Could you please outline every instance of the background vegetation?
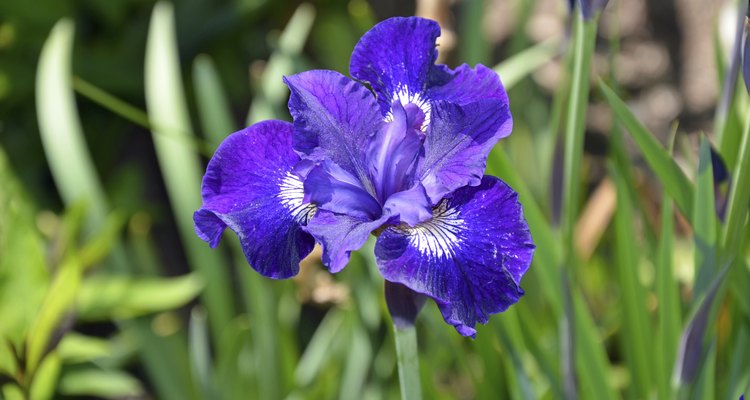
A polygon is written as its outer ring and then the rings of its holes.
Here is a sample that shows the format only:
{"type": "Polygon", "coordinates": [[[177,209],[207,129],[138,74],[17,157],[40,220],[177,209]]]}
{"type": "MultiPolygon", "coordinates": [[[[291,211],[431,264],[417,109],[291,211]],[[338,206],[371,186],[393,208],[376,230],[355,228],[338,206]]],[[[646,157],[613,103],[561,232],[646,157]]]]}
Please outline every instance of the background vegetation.
{"type": "Polygon", "coordinates": [[[329,275],[314,255],[306,260],[299,277],[284,282],[261,278],[249,268],[231,234],[216,251],[193,235],[192,214],[200,205],[200,181],[206,161],[223,137],[249,123],[268,118],[289,119],[281,76],[316,67],[347,71],[350,52],[359,37],[376,22],[394,15],[421,15],[439,20],[445,31],[440,43],[442,63],[480,62],[496,68],[509,91],[515,132],[492,151],[487,172],[507,180],[520,194],[537,247],[534,264],[522,283],[527,295],[515,306],[478,329],[477,340],[464,339],[443,322],[435,305],[427,304],[418,321],[421,382],[425,398],[639,398],[737,398],[750,391],[750,278],[746,239],[750,184],[750,126],[748,96],[737,70],[746,3],[736,2],[613,0],[599,18],[583,23],[563,1],[416,1],[321,0],[310,3],[288,0],[206,0],[20,1],[0,2],[0,399],[99,398],[211,399],[216,398],[396,398],[399,392],[394,341],[370,242],[340,275],[329,275]]]}

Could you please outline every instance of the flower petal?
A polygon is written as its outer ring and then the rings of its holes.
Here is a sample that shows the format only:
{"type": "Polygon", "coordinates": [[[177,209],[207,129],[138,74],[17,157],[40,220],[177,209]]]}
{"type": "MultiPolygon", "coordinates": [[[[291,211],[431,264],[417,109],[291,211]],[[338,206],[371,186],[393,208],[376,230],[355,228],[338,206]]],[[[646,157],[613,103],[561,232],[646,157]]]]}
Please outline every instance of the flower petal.
{"type": "Polygon", "coordinates": [[[495,99],[479,101],[462,106],[442,101],[436,102],[433,108],[433,122],[424,142],[425,156],[418,167],[417,175],[425,187],[434,205],[447,194],[463,186],[479,184],[485,171],[486,160],[493,146],[499,139],[509,135],[512,129],[512,118],[507,104],[495,99]]]}
{"type": "Polygon", "coordinates": [[[435,68],[442,68],[450,77],[442,84],[431,85],[428,90],[426,96],[431,101],[443,100],[462,105],[477,101],[483,99],[496,99],[501,101],[506,104],[509,103],[507,94],[497,73],[491,69],[483,65],[479,64],[473,69],[464,63],[453,72],[446,67],[440,65],[435,68]]]}
{"type": "Polygon", "coordinates": [[[294,149],[304,154],[311,155],[319,160],[328,158],[363,181],[367,180],[363,160],[369,137],[375,134],[383,122],[373,95],[366,87],[334,71],[314,70],[283,78],[291,91],[289,108],[294,120],[294,136],[293,141],[294,149]]]}
{"type": "Polygon", "coordinates": [[[379,218],[382,213],[381,205],[366,190],[358,179],[328,159],[310,171],[304,183],[305,193],[305,199],[314,204],[320,209],[364,219],[373,220],[379,218]]]}
{"type": "Polygon", "coordinates": [[[291,171],[300,158],[291,147],[292,127],[290,123],[278,121],[264,121],[232,134],[222,143],[209,163],[202,184],[203,207],[194,214],[196,234],[213,247],[217,246],[223,232],[227,226],[235,232],[240,239],[245,256],[252,267],[262,275],[273,278],[288,278],[298,273],[300,260],[311,252],[315,240],[301,229],[315,211],[314,206],[303,203],[303,185],[298,176],[291,171]]]}
{"type": "Polygon", "coordinates": [[[524,294],[519,285],[521,278],[530,265],[535,248],[515,192],[497,177],[485,176],[479,186],[468,186],[457,190],[451,198],[441,201],[435,209],[431,220],[412,228],[400,226],[390,227],[382,232],[377,241],[375,252],[380,271],[386,280],[402,284],[415,291],[429,296],[436,300],[446,322],[452,324],[463,336],[475,336],[475,323],[487,323],[490,314],[504,311],[524,294]]]}
{"type": "Polygon", "coordinates": [[[412,226],[428,220],[432,217],[432,209],[430,200],[423,185],[418,183],[410,189],[393,194],[388,198],[383,207],[383,213],[394,216],[398,215],[400,221],[412,226]]]}
{"type": "Polygon", "coordinates": [[[322,261],[332,273],[337,273],[345,267],[349,260],[351,252],[359,249],[363,246],[371,232],[386,223],[391,223],[392,217],[385,215],[374,221],[362,218],[320,210],[308,223],[305,230],[314,236],[317,241],[321,243],[323,251],[322,261]]]}
{"type": "Polygon", "coordinates": [[[393,111],[393,120],[382,125],[381,129],[374,135],[367,148],[366,161],[368,173],[379,201],[383,203],[393,194],[409,188],[412,184],[418,157],[422,148],[422,138],[419,130],[410,126],[406,111],[400,103],[394,102],[393,111]]]}
{"type": "Polygon", "coordinates": [[[442,70],[432,70],[437,56],[436,39],[440,34],[440,27],[435,21],[414,17],[394,17],[377,24],[363,36],[353,50],[350,65],[350,73],[356,79],[369,83],[377,95],[383,116],[389,112],[392,101],[400,98],[403,103],[413,102],[415,96],[424,95],[431,80],[444,81],[446,73],[442,70]]]}

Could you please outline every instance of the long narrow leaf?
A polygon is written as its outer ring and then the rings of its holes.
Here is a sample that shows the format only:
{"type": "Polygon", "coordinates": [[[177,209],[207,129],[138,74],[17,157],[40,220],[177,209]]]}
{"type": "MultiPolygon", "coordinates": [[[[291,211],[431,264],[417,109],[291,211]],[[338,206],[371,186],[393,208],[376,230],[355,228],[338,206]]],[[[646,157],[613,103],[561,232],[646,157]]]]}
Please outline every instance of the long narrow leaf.
{"type": "Polygon", "coordinates": [[[193,66],[193,78],[196,95],[197,104],[204,136],[209,142],[212,149],[217,148],[219,144],[226,136],[235,131],[235,125],[232,120],[231,113],[220,79],[213,62],[208,55],[199,55],[195,60],[193,66]]]}
{"type": "Polygon", "coordinates": [[[645,159],[671,196],[684,215],[689,218],[693,215],[692,210],[693,201],[692,186],[690,182],[673,159],[669,155],[656,139],[631,112],[626,105],[603,81],[599,81],[599,89],[606,98],[619,122],[625,127],[641,151],[645,159]]]}
{"type": "Polygon", "coordinates": [[[647,397],[651,387],[652,365],[650,357],[653,353],[650,345],[651,331],[645,301],[646,293],[639,280],[638,272],[639,258],[639,246],[634,238],[638,237],[633,224],[634,218],[626,180],[622,175],[621,171],[614,169],[614,176],[617,189],[617,209],[615,215],[615,241],[618,279],[620,286],[621,302],[624,314],[622,338],[626,352],[626,357],[633,376],[633,386],[638,397],[642,398],[647,397]]]}
{"type": "Polygon", "coordinates": [[[152,15],[147,44],[145,64],[146,96],[149,119],[154,129],[153,141],[179,231],[193,269],[200,272],[206,281],[205,302],[209,316],[209,321],[214,340],[218,340],[224,327],[229,322],[234,309],[226,265],[219,253],[213,251],[194,234],[192,215],[200,206],[200,184],[202,175],[198,155],[191,149],[190,142],[192,138],[179,64],[172,6],[168,3],[160,2],[155,5],[152,15]]]}

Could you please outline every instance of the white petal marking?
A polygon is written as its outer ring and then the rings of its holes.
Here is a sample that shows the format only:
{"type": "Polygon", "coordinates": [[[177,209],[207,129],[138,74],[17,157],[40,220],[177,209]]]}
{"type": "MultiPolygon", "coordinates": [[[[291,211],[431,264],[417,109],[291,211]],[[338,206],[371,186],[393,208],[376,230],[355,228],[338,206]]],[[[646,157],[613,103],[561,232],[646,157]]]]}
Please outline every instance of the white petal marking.
{"type": "Polygon", "coordinates": [[[464,229],[465,221],[460,216],[458,209],[454,208],[449,208],[448,200],[442,200],[433,210],[433,218],[430,220],[412,227],[401,226],[396,229],[409,237],[411,245],[418,249],[420,253],[430,258],[451,258],[455,256],[455,248],[464,240],[460,231],[464,229]]]}
{"type": "MultiPolygon", "coordinates": [[[[392,102],[398,100],[404,106],[410,103],[417,105],[421,109],[424,114],[424,121],[420,129],[421,131],[425,132],[430,123],[431,106],[430,102],[425,98],[422,98],[422,95],[418,92],[412,93],[407,85],[401,85],[396,92],[391,100],[392,102]]],[[[393,116],[392,111],[389,111],[384,120],[387,122],[393,121],[393,116]]]]}
{"type": "Polygon", "coordinates": [[[305,224],[312,218],[317,210],[317,207],[311,203],[303,203],[304,193],[304,186],[302,181],[294,174],[287,172],[279,186],[280,190],[278,196],[283,206],[289,210],[292,216],[298,223],[305,224]]]}

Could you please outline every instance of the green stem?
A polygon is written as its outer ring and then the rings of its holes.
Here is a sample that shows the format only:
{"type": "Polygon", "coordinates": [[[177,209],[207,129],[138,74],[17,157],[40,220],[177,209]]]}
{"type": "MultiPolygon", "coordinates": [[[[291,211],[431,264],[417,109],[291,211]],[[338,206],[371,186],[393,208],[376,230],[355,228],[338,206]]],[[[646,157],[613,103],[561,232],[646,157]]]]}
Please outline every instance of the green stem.
{"type": "Polygon", "coordinates": [[[394,327],[394,335],[396,344],[398,369],[401,393],[403,400],[414,400],[422,399],[422,395],[420,381],[418,352],[417,346],[416,327],[413,325],[405,327],[394,327]]]}
{"type": "Polygon", "coordinates": [[[573,234],[580,198],[580,174],[583,151],[586,112],[589,94],[591,61],[594,47],[598,17],[585,22],[579,13],[575,29],[574,46],[574,59],[570,98],[568,105],[565,130],[564,147],[565,154],[563,175],[562,225],[565,248],[569,253],[567,260],[571,262],[574,252],[573,234]]]}
{"type": "Polygon", "coordinates": [[[566,398],[578,398],[577,377],[575,369],[577,356],[576,333],[572,328],[577,324],[573,304],[573,291],[576,284],[575,273],[576,255],[574,233],[580,199],[581,175],[586,112],[589,97],[591,61],[595,42],[598,16],[587,21],[583,19],[581,13],[576,13],[573,43],[573,66],[569,100],[567,109],[564,142],[563,188],[561,224],[565,267],[563,278],[563,292],[567,305],[566,309],[567,339],[565,346],[569,355],[562,360],[566,385],[566,398]]]}

